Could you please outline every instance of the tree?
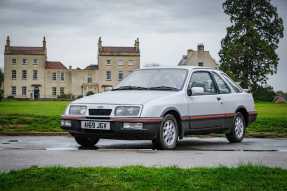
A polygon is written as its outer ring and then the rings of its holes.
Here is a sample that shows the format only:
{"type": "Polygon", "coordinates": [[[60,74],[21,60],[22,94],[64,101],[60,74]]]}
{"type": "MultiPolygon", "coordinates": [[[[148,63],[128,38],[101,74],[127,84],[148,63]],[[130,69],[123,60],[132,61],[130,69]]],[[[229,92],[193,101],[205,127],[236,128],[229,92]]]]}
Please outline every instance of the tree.
{"type": "Polygon", "coordinates": [[[264,101],[271,102],[274,98],[276,95],[276,93],[274,91],[272,86],[268,85],[264,86],[265,87],[261,86],[258,86],[254,92],[253,91],[253,96],[256,101],[264,101]]]}
{"type": "Polygon", "coordinates": [[[283,32],[284,28],[282,19],[278,16],[276,7],[271,4],[269,0],[226,0],[223,4],[223,8],[225,13],[230,16],[231,26],[227,27],[227,33],[221,44],[221,49],[219,53],[221,65],[220,68],[231,76],[237,81],[239,81],[241,86],[245,88],[250,88],[253,92],[258,87],[267,83],[268,75],[272,75],[277,72],[277,67],[279,59],[275,51],[278,47],[279,40],[283,37],[283,32]]]}
{"type": "Polygon", "coordinates": [[[3,74],[1,67],[0,70],[0,102],[2,100],[4,95],[3,96],[4,92],[2,88],[2,86],[4,82],[4,72],[3,74]]]}
{"type": "Polygon", "coordinates": [[[0,88],[1,88],[4,81],[4,74],[1,68],[0,69],[0,88]]]}

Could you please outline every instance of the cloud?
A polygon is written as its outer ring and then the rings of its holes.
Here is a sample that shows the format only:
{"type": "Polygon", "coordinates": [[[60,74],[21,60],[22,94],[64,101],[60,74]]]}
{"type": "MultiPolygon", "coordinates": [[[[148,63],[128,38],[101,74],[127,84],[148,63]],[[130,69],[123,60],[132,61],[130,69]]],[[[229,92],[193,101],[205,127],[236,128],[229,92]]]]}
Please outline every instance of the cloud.
{"type": "MultiPolygon", "coordinates": [[[[190,48],[196,48],[197,43],[203,42],[212,55],[218,61],[218,52],[220,48],[220,41],[225,35],[226,31],[226,27],[229,23],[228,17],[223,13],[222,6],[223,0],[218,1],[204,0],[131,0],[83,0],[79,1],[59,0],[0,0],[0,47],[2,52],[4,52],[5,37],[8,33],[11,37],[11,43],[20,46],[37,46],[41,45],[42,36],[47,35],[48,51],[48,58],[51,60],[58,60],[63,61],[65,65],[70,65],[84,67],[89,64],[95,64],[97,61],[97,38],[102,35],[104,45],[118,45],[129,46],[133,45],[133,41],[138,37],[140,38],[141,54],[141,64],[154,62],[171,65],[176,65],[183,54],[190,48]]],[[[279,72],[271,82],[280,88],[287,90],[286,84],[280,83],[283,79],[282,70],[286,72],[285,60],[287,59],[285,53],[286,37],[281,42],[278,52],[280,57],[279,72]]],[[[277,0],[273,3],[278,7],[278,11],[283,18],[287,23],[287,3],[283,0],[277,0]]],[[[0,66],[3,65],[3,54],[0,54],[0,66]]]]}

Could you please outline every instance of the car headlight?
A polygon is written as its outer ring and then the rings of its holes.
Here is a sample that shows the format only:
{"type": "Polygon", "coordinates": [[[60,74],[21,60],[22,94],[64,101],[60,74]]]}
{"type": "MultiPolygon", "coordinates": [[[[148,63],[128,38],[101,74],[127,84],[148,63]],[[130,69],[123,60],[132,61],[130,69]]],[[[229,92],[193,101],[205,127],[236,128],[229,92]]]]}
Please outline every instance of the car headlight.
{"type": "Polygon", "coordinates": [[[115,116],[138,116],[140,111],[140,107],[138,106],[117,106],[115,110],[115,116]]]}
{"type": "Polygon", "coordinates": [[[69,109],[69,114],[74,115],[85,115],[87,110],[87,106],[77,105],[71,105],[69,109]]]}

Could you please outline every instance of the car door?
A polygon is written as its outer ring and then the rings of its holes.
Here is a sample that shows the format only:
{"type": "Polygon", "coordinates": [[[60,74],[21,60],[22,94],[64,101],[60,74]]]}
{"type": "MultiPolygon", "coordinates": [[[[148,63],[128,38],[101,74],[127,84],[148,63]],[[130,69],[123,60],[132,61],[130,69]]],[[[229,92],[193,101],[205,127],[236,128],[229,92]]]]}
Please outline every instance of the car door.
{"type": "Polygon", "coordinates": [[[191,75],[189,83],[188,88],[197,87],[201,87],[205,90],[202,94],[198,95],[192,95],[188,96],[187,100],[188,108],[190,115],[190,131],[200,131],[211,130],[215,128],[217,129],[223,127],[223,110],[221,101],[218,95],[218,91],[215,83],[209,71],[199,70],[201,71],[194,71],[191,75]]]}
{"type": "Polygon", "coordinates": [[[216,84],[218,91],[218,96],[221,102],[222,108],[223,108],[224,118],[223,117],[224,126],[225,128],[229,128],[232,126],[233,122],[235,106],[235,104],[237,101],[238,96],[234,93],[233,93],[231,89],[228,85],[226,81],[217,73],[216,72],[212,72],[212,76],[216,84]]]}

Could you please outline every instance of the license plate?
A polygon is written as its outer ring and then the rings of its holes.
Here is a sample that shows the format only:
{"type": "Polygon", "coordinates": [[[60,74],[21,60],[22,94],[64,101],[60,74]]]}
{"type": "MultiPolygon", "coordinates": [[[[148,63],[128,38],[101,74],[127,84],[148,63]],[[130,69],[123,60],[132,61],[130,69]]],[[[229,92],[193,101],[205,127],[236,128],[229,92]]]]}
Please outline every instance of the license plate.
{"type": "Polygon", "coordinates": [[[82,121],[81,123],[81,127],[84,129],[95,129],[106,130],[110,130],[110,123],[108,122],[101,122],[90,120],[88,121],[82,121]]]}

